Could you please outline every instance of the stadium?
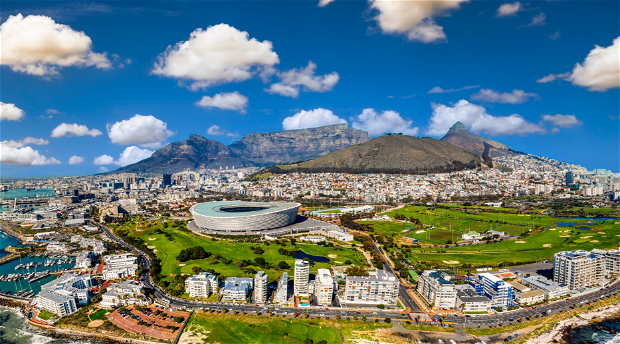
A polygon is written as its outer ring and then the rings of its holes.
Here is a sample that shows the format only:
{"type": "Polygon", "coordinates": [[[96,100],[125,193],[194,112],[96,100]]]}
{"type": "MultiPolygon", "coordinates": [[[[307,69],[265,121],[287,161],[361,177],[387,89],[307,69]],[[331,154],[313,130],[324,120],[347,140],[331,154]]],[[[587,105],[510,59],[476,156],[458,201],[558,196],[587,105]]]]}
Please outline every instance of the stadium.
{"type": "Polygon", "coordinates": [[[301,203],[259,202],[225,201],[218,201],[216,202],[208,202],[197,204],[191,207],[190,211],[194,219],[194,226],[190,229],[205,232],[227,234],[240,234],[253,233],[272,230],[290,225],[297,221],[297,213],[301,203]]]}

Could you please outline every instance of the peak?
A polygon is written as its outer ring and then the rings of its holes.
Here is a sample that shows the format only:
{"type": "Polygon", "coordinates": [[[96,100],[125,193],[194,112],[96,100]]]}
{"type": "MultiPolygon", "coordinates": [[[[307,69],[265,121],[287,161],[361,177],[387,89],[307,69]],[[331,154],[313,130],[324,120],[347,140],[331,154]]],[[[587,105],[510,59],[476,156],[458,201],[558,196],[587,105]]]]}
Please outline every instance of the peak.
{"type": "Polygon", "coordinates": [[[449,133],[452,132],[459,132],[464,131],[469,132],[469,131],[462,122],[458,121],[449,129],[449,133]]]}
{"type": "Polygon", "coordinates": [[[188,138],[188,140],[195,141],[199,141],[206,140],[206,138],[200,135],[196,134],[191,134],[188,138]]]}

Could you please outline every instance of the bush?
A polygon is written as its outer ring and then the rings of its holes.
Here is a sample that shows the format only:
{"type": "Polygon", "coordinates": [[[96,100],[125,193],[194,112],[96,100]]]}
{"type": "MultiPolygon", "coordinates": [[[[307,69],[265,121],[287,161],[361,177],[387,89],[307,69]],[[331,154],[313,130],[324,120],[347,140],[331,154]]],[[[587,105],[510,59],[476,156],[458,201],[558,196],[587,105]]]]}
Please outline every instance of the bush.
{"type": "Polygon", "coordinates": [[[352,261],[347,259],[344,263],[346,265],[351,265],[352,263],[352,261]]]}
{"type": "Polygon", "coordinates": [[[392,318],[386,317],[384,321],[386,323],[391,323],[392,322],[391,319],[392,318]]]}
{"type": "Polygon", "coordinates": [[[264,250],[260,247],[259,247],[254,250],[252,251],[256,254],[263,254],[264,252],[264,250]]]}
{"type": "Polygon", "coordinates": [[[278,263],[278,268],[282,270],[286,270],[290,269],[290,266],[284,261],[282,261],[278,263]]]}
{"type": "Polygon", "coordinates": [[[177,257],[177,261],[184,262],[190,260],[203,259],[207,258],[211,256],[211,252],[206,252],[202,246],[195,246],[197,247],[193,247],[186,249],[182,250],[177,257]]]}
{"type": "Polygon", "coordinates": [[[385,305],[381,304],[377,305],[377,308],[382,309],[386,308],[385,307],[385,305]]]}

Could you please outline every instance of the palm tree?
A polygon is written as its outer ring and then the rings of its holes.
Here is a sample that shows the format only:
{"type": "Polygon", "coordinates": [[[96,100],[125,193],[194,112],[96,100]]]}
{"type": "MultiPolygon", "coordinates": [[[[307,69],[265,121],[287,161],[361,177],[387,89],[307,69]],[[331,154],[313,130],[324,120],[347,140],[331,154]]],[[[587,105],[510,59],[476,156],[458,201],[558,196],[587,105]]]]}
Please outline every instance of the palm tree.
{"type": "Polygon", "coordinates": [[[366,316],[363,316],[362,319],[364,322],[368,319],[367,318],[366,316]]]}
{"type": "Polygon", "coordinates": [[[416,321],[418,324],[419,322],[421,318],[421,317],[422,316],[418,315],[417,314],[416,321]]]}
{"type": "Polygon", "coordinates": [[[337,320],[340,320],[341,318],[340,314],[337,314],[336,317],[337,320]]]}
{"type": "Polygon", "coordinates": [[[353,318],[354,320],[358,320],[358,316],[356,315],[354,315],[353,318]]]}
{"type": "Polygon", "coordinates": [[[303,314],[304,318],[308,318],[309,316],[309,314],[307,313],[305,313],[303,314]]]}

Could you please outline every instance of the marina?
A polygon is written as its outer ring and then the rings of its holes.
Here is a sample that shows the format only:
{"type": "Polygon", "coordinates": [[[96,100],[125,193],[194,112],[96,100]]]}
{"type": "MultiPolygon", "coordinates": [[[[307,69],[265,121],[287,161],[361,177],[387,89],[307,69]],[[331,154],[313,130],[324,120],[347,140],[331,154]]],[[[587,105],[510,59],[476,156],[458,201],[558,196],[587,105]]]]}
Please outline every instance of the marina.
{"type": "Polygon", "coordinates": [[[60,273],[72,269],[75,262],[74,257],[57,254],[46,254],[40,253],[20,258],[7,263],[0,266],[0,294],[17,296],[27,298],[34,297],[40,290],[40,286],[50,281],[60,273]]]}

